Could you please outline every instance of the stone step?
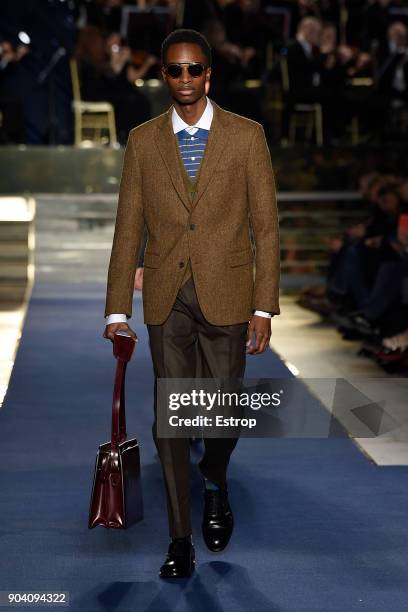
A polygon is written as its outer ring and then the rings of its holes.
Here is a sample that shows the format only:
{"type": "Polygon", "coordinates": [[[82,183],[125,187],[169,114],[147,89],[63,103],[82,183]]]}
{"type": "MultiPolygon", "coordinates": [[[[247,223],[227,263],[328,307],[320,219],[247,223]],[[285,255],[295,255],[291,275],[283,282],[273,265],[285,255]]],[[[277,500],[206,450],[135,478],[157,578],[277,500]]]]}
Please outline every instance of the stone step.
{"type": "Polygon", "coordinates": [[[27,287],[27,281],[25,280],[20,281],[16,280],[10,280],[0,282],[0,303],[9,303],[21,302],[24,298],[27,287]]]}
{"type": "Polygon", "coordinates": [[[13,242],[2,242],[0,252],[0,262],[9,261],[13,261],[17,262],[22,261],[28,262],[29,256],[27,241],[19,241],[13,242]]]}
{"type": "Polygon", "coordinates": [[[28,279],[28,269],[26,261],[21,263],[5,262],[5,263],[0,261],[0,283],[7,280],[12,279],[17,280],[24,279],[28,279]]]}
{"type": "Polygon", "coordinates": [[[21,222],[4,221],[0,221],[0,243],[3,245],[12,242],[24,242],[27,244],[29,229],[29,223],[21,222]]]}

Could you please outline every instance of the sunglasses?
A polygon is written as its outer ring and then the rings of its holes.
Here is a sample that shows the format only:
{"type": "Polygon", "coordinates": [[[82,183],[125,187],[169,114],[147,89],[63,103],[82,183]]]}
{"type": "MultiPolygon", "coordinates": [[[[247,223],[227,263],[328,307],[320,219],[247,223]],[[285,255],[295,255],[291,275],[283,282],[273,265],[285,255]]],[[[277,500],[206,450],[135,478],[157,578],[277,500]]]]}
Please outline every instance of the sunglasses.
{"type": "Polygon", "coordinates": [[[205,70],[206,66],[200,63],[196,62],[189,63],[185,62],[183,63],[171,63],[167,65],[164,69],[166,74],[172,78],[179,78],[182,74],[182,65],[186,63],[188,72],[192,77],[196,78],[201,76],[205,70]]]}

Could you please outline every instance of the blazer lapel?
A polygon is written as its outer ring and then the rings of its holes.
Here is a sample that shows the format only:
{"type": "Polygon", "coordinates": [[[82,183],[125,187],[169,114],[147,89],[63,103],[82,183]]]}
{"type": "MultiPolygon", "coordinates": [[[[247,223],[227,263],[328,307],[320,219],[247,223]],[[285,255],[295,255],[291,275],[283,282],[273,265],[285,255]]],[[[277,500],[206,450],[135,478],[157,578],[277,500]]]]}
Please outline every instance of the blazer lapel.
{"type": "Polygon", "coordinates": [[[171,115],[172,115],[173,105],[163,114],[162,120],[158,125],[156,132],[156,142],[162,158],[172,181],[173,185],[186,209],[190,212],[192,207],[196,206],[206,189],[213,173],[220,164],[221,153],[228,149],[228,140],[233,128],[229,123],[227,113],[212,100],[214,111],[213,117],[203,158],[200,166],[195,185],[195,194],[192,198],[187,178],[183,174],[184,169],[178,152],[176,136],[173,131],[171,115]]]}
{"type": "Polygon", "coordinates": [[[193,200],[193,207],[195,207],[204,193],[208,185],[215,170],[222,166],[221,157],[222,153],[226,154],[228,150],[228,142],[230,135],[234,129],[228,122],[228,116],[226,112],[212,100],[214,111],[213,117],[203,158],[198,173],[196,185],[196,194],[193,200]]]}
{"type": "Polygon", "coordinates": [[[172,181],[173,185],[186,209],[190,211],[191,206],[189,193],[181,171],[180,165],[181,161],[178,154],[177,143],[176,136],[173,131],[171,115],[172,115],[172,106],[164,113],[162,121],[158,125],[156,132],[156,143],[164,163],[172,181]]]}

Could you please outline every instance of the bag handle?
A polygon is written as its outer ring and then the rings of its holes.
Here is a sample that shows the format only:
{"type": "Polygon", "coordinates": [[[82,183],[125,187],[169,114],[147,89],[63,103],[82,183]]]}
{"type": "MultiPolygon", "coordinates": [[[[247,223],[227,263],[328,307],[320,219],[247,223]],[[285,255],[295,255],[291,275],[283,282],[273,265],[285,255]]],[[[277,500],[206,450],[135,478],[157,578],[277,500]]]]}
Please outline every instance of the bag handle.
{"type": "Polygon", "coordinates": [[[126,440],[127,435],[126,430],[125,401],[125,377],[127,364],[131,359],[135,346],[136,342],[132,336],[125,330],[120,330],[114,334],[113,353],[117,360],[114,387],[112,409],[111,449],[118,452],[119,444],[126,440]]]}

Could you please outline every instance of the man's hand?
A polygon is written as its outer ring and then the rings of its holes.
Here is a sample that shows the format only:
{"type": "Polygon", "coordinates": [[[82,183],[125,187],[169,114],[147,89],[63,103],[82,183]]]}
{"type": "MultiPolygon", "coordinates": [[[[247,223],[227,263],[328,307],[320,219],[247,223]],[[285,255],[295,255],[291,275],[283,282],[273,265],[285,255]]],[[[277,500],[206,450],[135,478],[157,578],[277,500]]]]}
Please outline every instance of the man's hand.
{"type": "Polygon", "coordinates": [[[134,290],[139,290],[141,291],[143,287],[143,272],[144,268],[142,267],[138,267],[137,269],[136,267],[134,286],[134,290]]]}
{"type": "Polygon", "coordinates": [[[246,353],[250,354],[259,354],[265,351],[269,344],[271,333],[271,319],[261,316],[253,315],[248,324],[247,339],[246,343],[247,347],[246,353]],[[252,340],[254,335],[255,339],[255,345],[252,340]]]}
{"type": "Polygon", "coordinates": [[[382,244],[383,238],[382,236],[374,236],[372,237],[366,238],[364,242],[365,246],[369,247],[370,248],[376,248],[376,249],[380,248],[381,244],[382,244]]]}
{"type": "Polygon", "coordinates": [[[130,328],[128,324],[124,322],[117,323],[112,323],[106,326],[103,335],[104,338],[109,339],[112,343],[114,340],[114,335],[117,331],[121,330],[125,330],[134,338],[136,342],[138,342],[138,338],[134,331],[130,328]]]}

